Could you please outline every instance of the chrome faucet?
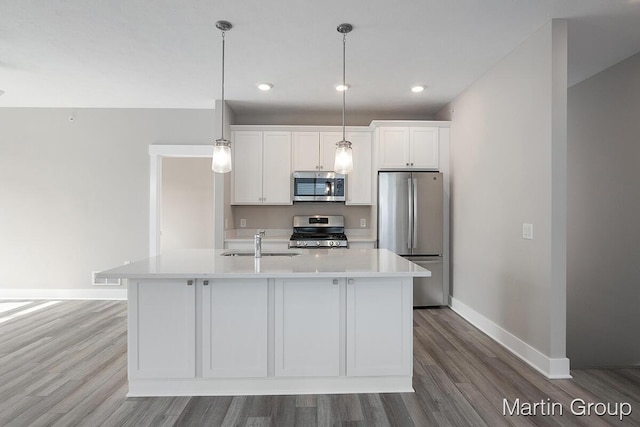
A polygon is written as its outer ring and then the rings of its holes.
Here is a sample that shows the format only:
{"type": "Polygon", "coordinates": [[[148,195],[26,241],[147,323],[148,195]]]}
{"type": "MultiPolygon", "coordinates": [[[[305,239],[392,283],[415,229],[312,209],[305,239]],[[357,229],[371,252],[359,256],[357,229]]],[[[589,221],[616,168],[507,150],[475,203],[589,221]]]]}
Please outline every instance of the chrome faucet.
{"type": "Polygon", "coordinates": [[[262,239],[265,235],[265,230],[257,230],[257,231],[254,237],[254,244],[255,258],[261,258],[262,256],[262,239]]]}

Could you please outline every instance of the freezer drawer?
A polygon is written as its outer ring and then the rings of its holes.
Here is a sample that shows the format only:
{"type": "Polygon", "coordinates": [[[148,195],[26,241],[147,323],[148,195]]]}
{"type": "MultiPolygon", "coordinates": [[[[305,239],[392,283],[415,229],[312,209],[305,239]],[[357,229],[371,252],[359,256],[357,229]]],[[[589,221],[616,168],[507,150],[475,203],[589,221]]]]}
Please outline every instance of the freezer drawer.
{"type": "Polygon", "coordinates": [[[405,257],[409,260],[430,271],[431,271],[431,277],[415,277],[413,283],[413,307],[438,306],[447,305],[448,296],[444,293],[443,270],[443,260],[441,256],[427,257],[405,257]]]}

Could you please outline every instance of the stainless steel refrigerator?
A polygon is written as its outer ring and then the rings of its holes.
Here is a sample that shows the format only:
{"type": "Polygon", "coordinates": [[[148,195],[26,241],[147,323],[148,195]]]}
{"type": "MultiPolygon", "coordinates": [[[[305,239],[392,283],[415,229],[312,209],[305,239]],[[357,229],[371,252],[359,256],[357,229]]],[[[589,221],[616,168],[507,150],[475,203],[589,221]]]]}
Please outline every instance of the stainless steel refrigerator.
{"type": "Polygon", "coordinates": [[[431,271],[432,276],[428,278],[414,278],[414,307],[447,305],[448,296],[445,292],[443,278],[443,229],[444,225],[443,196],[443,175],[437,172],[378,172],[378,248],[385,248],[431,271]]]}

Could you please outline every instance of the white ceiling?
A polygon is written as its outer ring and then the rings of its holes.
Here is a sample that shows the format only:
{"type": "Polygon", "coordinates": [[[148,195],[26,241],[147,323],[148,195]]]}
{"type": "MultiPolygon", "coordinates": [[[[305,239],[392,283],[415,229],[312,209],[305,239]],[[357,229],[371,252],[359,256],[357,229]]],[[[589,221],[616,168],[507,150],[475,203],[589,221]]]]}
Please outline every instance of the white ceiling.
{"type": "Polygon", "coordinates": [[[569,19],[569,84],[574,84],[640,51],[640,0],[324,0],[320,1],[300,0],[50,0],[46,1],[0,0],[0,90],[7,92],[0,97],[0,107],[213,108],[215,99],[220,97],[221,38],[214,21],[227,19],[235,26],[227,35],[227,72],[226,97],[237,114],[258,114],[265,111],[318,112],[340,111],[342,99],[333,86],[341,80],[342,38],[335,28],[344,21],[353,24],[355,30],[347,36],[347,80],[352,86],[347,95],[348,111],[432,115],[553,17],[569,19]],[[275,84],[271,92],[258,91],[255,84],[264,80],[275,84]],[[408,89],[417,83],[427,85],[427,90],[418,95],[408,89]]]}

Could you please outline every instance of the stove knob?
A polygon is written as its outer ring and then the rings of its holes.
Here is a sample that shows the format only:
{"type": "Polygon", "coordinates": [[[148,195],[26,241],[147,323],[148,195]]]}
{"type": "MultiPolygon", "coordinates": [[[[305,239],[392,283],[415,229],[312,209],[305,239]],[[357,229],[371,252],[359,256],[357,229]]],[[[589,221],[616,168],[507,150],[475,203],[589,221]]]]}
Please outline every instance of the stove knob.
{"type": "Polygon", "coordinates": [[[329,241],[329,246],[334,246],[336,242],[332,241],[329,241]]]}
{"type": "Polygon", "coordinates": [[[319,247],[321,243],[320,241],[316,241],[316,246],[318,246],[319,247]]]}
{"type": "Polygon", "coordinates": [[[303,241],[302,243],[304,247],[305,245],[305,248],[308,244],[308,242],[307,241],[303,241]]]}
{"type": "Polygon", "coordinates": [[[296,244],[298,246],[302,246],[303,244],[303,242],[301,241],[297,241],[296,244]]]}

